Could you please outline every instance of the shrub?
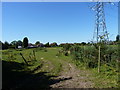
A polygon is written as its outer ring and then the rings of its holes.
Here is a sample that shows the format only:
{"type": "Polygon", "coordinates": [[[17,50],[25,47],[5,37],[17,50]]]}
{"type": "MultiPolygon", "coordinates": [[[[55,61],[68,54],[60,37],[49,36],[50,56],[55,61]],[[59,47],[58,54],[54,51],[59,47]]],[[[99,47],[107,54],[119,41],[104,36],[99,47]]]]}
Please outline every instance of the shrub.
{"type": "Polygon", "coordinates": [[[73,59],[77,60],[81,60],[79,61],[83,62],[83,48],[82,48],[77,45],[73,46],[70,48],[70,50],[71,54],[73,58],[73,59]]]}
{"type": "Polygon", "coordinates": [[[101,43],[94,44],[93,46],[85,46],[73,45],[75,46],[71,45],[73,46],[67,44],[65,45],[64,46],[64,55],[67,56],[68,56],[68,52],[69,50],[73,60],[75,60],[79,61],[85,65],[87,67],[92,68],[96,68],[98,65],[98,59],[99,45],[100,47],[100,65],[102,65],[106,64],[111,66],[115,68],[117,67],[117,61],[119,54],[118,56],[118,52],[117,47],[111,46],[109,44],[109,46],[103,42],[99,42],[101,43]]]}
{"type": "Polygon", "coordinates": [[[67,51],[63,53],[65,54],[63,55],[68,56],[68,52],[67,51]]]}
{"type": "Polygon", "coordinates": [[[71,46],[71,44],[65,43],[67,44],[63,45],[63,49],[66,51],[70,50],[71,46]]]}
{"type": "Polygon", "coordinates": [[[89,63],[88,61],[87,67],[92,68],[96,68],[97,67],[97,63],[94,61],[90,61],[89,63]]]}

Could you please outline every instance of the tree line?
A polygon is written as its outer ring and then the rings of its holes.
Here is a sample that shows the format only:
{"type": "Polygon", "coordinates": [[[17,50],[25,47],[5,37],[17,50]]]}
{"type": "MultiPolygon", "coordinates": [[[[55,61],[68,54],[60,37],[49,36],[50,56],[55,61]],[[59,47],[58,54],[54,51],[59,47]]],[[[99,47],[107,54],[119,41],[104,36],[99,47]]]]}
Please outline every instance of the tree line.
{"type": "Polygon", "coordinates": [[[4,43],[0,41],[0,47],[2,50],[12,48],[12,49],[16,49],[20,46],[23,48],[28,48],[29,46],[29,44],[34,46],[38,46],[38,47],[42,44],[42,47],[56,47],[59,45],[55,42],[54,42],[50,44],[49,43],[49,42],[45,43],[47,44],[40,43],[40,41],[36,41],[36,43],[35,44],[29,43],[29,39],[26,37],[22,40],[24,41],[19,40],[17,41],[15,40],[9,43],[10,42],[5,41],[4,43]]]}
{"type": "MultiPolygon", "coordinates": [[[[47,42],[46,44],[40,43],[40,41],[36,41],[36,43],[35,44],[29,43],[29,41],[28,37],[24,37],[22,41],[20,40],[17,41],[15,40],[10,43],[9,44],[6,40],[4,43],[0,41],[0,47],[2,50],[11,48],[16,49],[19,47],[17,46],[21,46],[22,48],[26,48],[30,45],[29,44],[39,47],[39,46],[42,47],[68,47],[69,49],[69,46],[74,45],[78,45],[82,46],[87,45],[92,45],[92,42],[87,42],[89,43],[84,42],[78,43],[62,43],[58,45],[56,42],[51,43],[47,42]]],[[[109,41],[109,45],[113,45],[117,44],[117,43],[120,39],[118,38],[120,38],[118,34],[116,37],[116,40],[114,41],[109,41]]]]}
{"type": "Polygon", "coordinates": [[[28,45],[28,38],[26,37],[22,40],[24,41],[19,40],[17,41],[15,40],[10,43],[9,44],[6,40],[4,43],[0,41],[0,42],[2,49],[7,49],[11,48],[15,49],[19,47],[17,46],[23,46],[25,49],[28,45]]]}

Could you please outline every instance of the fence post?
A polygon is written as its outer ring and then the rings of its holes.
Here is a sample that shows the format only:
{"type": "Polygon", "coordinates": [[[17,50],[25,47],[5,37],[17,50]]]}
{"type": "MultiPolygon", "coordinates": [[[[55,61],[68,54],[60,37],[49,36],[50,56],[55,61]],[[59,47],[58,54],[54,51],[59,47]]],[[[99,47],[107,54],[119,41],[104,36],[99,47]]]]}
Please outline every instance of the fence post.
{"type": "Polygon", "coordinates": [[[99,47],[98,58],[98,74],[100,71],[100,45],[99,47]]]}
{"type": "Polygon", "coordinates": [[[34,49],[33,52],[34,60],[36,60],[36,57],[34,49]]]}
{"type": "Polygon", "coordinates": [[[21,52],[20,54],[22,57],[25,63],[28,65],[27,61],[26,60],[22,54],[21,52]]]}

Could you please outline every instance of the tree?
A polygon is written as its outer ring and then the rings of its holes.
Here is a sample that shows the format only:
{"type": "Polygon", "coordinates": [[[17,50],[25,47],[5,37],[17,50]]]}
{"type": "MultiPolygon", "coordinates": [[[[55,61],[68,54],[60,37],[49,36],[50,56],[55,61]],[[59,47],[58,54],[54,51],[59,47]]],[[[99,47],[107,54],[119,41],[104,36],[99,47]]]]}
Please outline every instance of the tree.
{"type": "Polygon", "coordinates": [[[23,47],[26,48],[28,47],[28,38],[26,36],[23,40],[23,47]]]}
{"type": "Polygon", "coordinates": [[[63,44],[63,48],[66,52],[67,51],[71,48],[72,45],[68,43],[67,42],[64,46],[63,44]]]}
{"type": "Polygon", "coordinates": [[[74,43],[74,45],[81,45],[81,43],[74,43]]]}
{"type": "Polygon", "coordinates": [[[0,51],[2,48],[2,44],[3,44],[0,40],[0,51]]]}
{"type": "Polygon", "coordinates": [[[6,41],[3,43],[7,46],[9,46],[9,43],[6,41]]]}
{"type": "Polygon", "coordinates": [[[62,43],[58,46],[62,47],[66,44],[64,43],[62,43]]]}
{"type": "Polygon", "coordinates": [[[5,49],[5,47],[4,43],[0,41],[0,50],[3,49],[1,50],[5,49]]]}
{"type": "Polygon", "coordinates": [[[9,48],[9,44],[6,40],[4,43],[4,48],[7,49],[9,48]]]}
{"type": "Polygon", "coordinates": [[[17,44],[17,40],[16,42],[15,40],[10,43],[12,46],[13,46],[17,44]]]}
{"type": "Polygon", "coordinates": [[[22,44],[23,44],[21,40],[18,40],[17,43],[18,46],[22,46],[22,44]]]}
{"type": "Polygon", "coordinates": [[[41,43],[38,41],[36,41],[35,45],[39,45],[41,43]]]}
{"type": "Polygon", "coordinates": [[[117,35],[116,37],[116,41],[117,43],[120,39],[120,35],[117,35]]]}
{"type": "Polygon", "coordinates": [[[7,49],[8,49],[10,44],[6,41],[3,43],[0,41],[0,49],[4,49],[2,50],[7,49]]]}
{"type": "Polygon", "coordinates": [[[83,45],[83,46],[87,44],[84,42],[82,42],[81,45],[83,45]]]}
{"type": "Polygon", "coordinates": [[[11,47],[9,48],[17,48],[17,41],[15,40],[11,42],[10,45],[11,47]]]}
{"type": "Polygon", "coordinates": [[[58,46],[56,42],[50,44],[51,47],[55,47],[58,46]]]}
{"type": "Polygon", "coordinates": [[[45,44],[45,47],[49,47],[49,45],[50,47],[49,42],[45,44]]]}

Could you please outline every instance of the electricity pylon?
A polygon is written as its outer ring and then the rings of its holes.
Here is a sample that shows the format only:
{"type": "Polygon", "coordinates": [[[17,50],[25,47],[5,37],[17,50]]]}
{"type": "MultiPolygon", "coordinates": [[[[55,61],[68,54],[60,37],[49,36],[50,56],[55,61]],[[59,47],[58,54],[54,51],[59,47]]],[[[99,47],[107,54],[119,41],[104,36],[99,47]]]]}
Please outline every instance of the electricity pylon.
{"type": "Polygon", "coordinates": [[[92,8],[95,12],[96,13],[95,18],[95,25],[93,38],[93,42],[96,43],[100,42],[101,40],[105,40],[103,41],[108,42],[109,40],[107,29],[106,24],[105,18],[104,7],[104,2],[96,2],[96,5],[92,8]]]}

